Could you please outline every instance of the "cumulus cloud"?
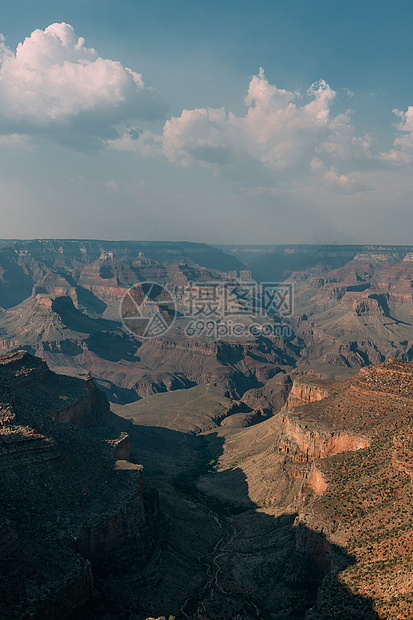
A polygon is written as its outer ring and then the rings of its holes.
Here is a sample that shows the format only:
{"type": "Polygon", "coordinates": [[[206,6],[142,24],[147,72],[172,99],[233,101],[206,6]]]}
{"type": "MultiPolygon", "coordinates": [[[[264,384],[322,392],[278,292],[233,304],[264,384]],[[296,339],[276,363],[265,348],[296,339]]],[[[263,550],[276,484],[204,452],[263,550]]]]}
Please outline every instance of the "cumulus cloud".
{"type": "Polygon", "coordinates": [[[156,134],[148,130],[144,130],[134,127],[128,127],[125,131],[122,137],[114,140],[109,140],[107,143],[110,148],[117,150],[133,152],[145,157],[149,157],[153,158],[161,156],[163,154],[163,150],[162,146],[163,142],[162,136],[156,134]]]}
{"type": "Polygon", "coordinates": [[[403,151],[413,152],[413,106],[409,106],[406,112],[401,111],[396,109],[392,111],[402,120],[397,124],[397,129],[403,134],[395,139],[394,146],[399,148],[403,151]]]}
{"type": "Polygon", "coordinates": [[[245,99],[246,113],[240,117],[224,109],[202,108],[182,111],[181,116],[167,119],[161,136],[137,135],[133,141],[127,132],[122,138],[110,142],[111,148],[127,150],[143,153],[151,143],[150,155],[162,154],[171,162],[187,167],[198,165],[221,170],[226,167],[245,169],[249,165],[258,165],[277,176],[311,174],[311,163],[314,158],[323,158],[324,165],[334,166],[340,160],[370,157],[371,142],[368,135],[358,136],[351,122],[351,111],[333,114],[332,109],[337,93],[323,80],[315,83],[303,94],[282,89],[268,82],[262,68],[259,73],[251,78],[245,99]]]}
{"type": "Polygon", "coordinates": [[[180,117],[173,117],[165,123],[163,135],[164,152],[169,161],[188,166],[193,164],[210,165],[233,162],[248,155],[268,168],[283,170],[296,165],[307,157],[309,152],[314,153],[317,147],[328,139],[331,122],[330,109],[336,93],[323,81],[312,85],[306,94],[307,102],[298,94],[270,85],[261,69],[258,75],[252,77],[245,101],[247,112],[245,116],[239,117],[222,109],[203,108],[183,111],[180,117]]]}
{"type": "Polygon", "coordinates": [[[221,164],[228,159],[232,145],[229,139],[228,133],[230,128],[228,118],[223,108],[219,109],[203,108],[192,110],[184,110],[179,118],[173,117],[165,123],[163,135],[163,150],[169,161],[180,164],[186,167],[194,163],[198,163],[202,165],[221,164]]]}
{"type": "Polygon", "coordinates": [[[358,171],[349,171],[345,173],[340,173],[335,166],[327,167],[322,160],[315,156],[311,162],[311,170],[319,179],[325,187],[336,190],[341,193],[348,194],[355,194],[375,189],[370,183],[369,184],[362,173],[358,171]]]}
{"type": "Polygon", "coordinates": [[[38,134],[82,150],[107,146],[113,149],[134,152],[149,158],[163,157],[172,163],[185,167],[198,166],[212,169],[217,174],[225,170],[244,179],[262,174],[260,181],[265,182],[265,174],[274,185],[305,177],[318,178],[328,185],[349,192],[363,191],[370,186],[363,183],[361,169],[374,166],[386,168],[410,166],[413,158],[413,106],[405,112],[396,110],[398,134],[391,149],[381,153],[373,153],[373,138],[366,133],[359,133],[352,124],[352,110],[336,111],[338,95],[325,80],[313,84],[303,93],[280,88],[268,81],[262,69],[251,77],[245,99],[246,114],[238,115],[223,108],[208,108],[184,109],[180,115],[169,118],[160,133],[136,127],[136,121],[160,119],[165,114],[166,108],[157,90],[145,85],[142,75],[116,61],[102,58],[80,38],[69,24],[56,23],[43,30],[36,30],[12,51],[0,34],[0,147],[29,147],[29,137],[38,134]]]}
{"type": "Polygon", "coordinates": [[[364,181],[363,176],[360,172],[355,171],[344,174],[340,174],[334,166],[332,166],[323,174],[322,179],[326,184],[337,188],[344,193],[358,193],[374,189],[375,188],[364,181]]]}
{"type": "Polygon", "coordinates": [[[105,137],[115,136],[113,125],[133,119],[153,119],[162,117],[166,110],[158,91],[145,85],[141,75],[115,61],[101,58],[94,49],[86,47],[84,38],[77,36],[72,26],[65,23],[55,23],[43,30],[36,30],[17,46],[15,53],[6,46],[3,36],[0,40],[0,129],[4,133],[26,133],[53,132],[57,127],[56,136],[65,135],[65,128],[83,128],[88,124],[89,134],[105,137]]]}
{"type": "Polygon", "coordinates": [[[392,112],[400,119],[396,126],[399,134],[395,139],[393,143],[393,147],[387,151],[378,153],[376,159],[391,168],[406,169],[410,174],[413,161],[413,107],[409,106],[406,112],[395,109],[392,112]]]}
{"type": "MultiPolygon", "coordinates": [[[[166,121],[161,135],[149,131],[132,134],[129,129],[122,137],[108,142],[110,148],[132,151],[151,157],[164,156],[170,162],[186,167],[199,166],[210,168],[215,172],[236,171],[243,181],[257,177],[258,169],[265,171],[270,184],[282,184],[304,178],[311,184],[317,179],[324,185],[344,193],[356,193],[371,190],[373,186],[367,180],[369,171],[395,167],[402,168],[411,164],[413,155],[413,106],[405,112],[395,111],[399,119],[397,126],[400,135],[395,140],[392,148],[385,152],[378,152],[371,135],[365,132],[358,132],[352,123],[352,110],[337,111],[337,94],[326,81],[322,80],[311,85],[305,93],[288,91],[268,82],[262,69],[251,78],[244,102],[247,110],[243,116],[238,116],[224,108],[208,108],[184,109],[181,114],[166,121]]],[[[346,96],[353,98],[355,94],[347,91],[346,96]]]]}

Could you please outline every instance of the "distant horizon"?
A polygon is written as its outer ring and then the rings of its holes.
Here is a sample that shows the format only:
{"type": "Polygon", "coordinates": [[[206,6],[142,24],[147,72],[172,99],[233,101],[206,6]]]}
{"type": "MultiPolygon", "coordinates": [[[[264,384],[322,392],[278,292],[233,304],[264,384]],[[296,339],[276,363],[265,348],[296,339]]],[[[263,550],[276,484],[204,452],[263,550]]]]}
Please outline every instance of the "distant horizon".
{"type": "Polygon", "coordinates": [[[250,243],[219,243],[183,240],[176,241],[165,239],[112,239],[90,238],[71,238],[59,237],[37,238],[9,238],[0,238],[0,242],[34,242],[38,241],[69,242],[89,242],[112,243],[131,243],[178,244],[204,245],[217,248],[226,247],[288,247],[295,246],[299,247],[303,246],[312,247],[363,247],[367,248],[371,247],[376,248],[413,248],[413,243],[352,243],[250,243]]]}

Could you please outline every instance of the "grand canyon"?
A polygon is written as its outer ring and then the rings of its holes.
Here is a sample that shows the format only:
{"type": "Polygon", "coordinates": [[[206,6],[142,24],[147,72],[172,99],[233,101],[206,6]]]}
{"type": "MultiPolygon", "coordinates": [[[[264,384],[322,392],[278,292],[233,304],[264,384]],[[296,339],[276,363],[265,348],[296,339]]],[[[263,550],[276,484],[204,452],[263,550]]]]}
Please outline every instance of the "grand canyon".
{"type": "Polygon", "coordinates": [[[83,618],[102,620],[144,620],[151,618],[186,620],[409,620],[413,607],[413,246],[299,245],[254,246],[190,243],[54,239],[48,240],[0,240],[0,351],[1,583],[0,617],[5,620],[53,620],[83,618]],[[294,292],[292,316],[270,314],[264,320],[289,330],[245,332],[244,337],[188,335],[181,291],[195,282],[237,286],[247,283],[288,283],[294,292]],[[170,329],[156,338],[139,338],[123,327],[119,307],[130,286],[150,281],[166,287],[177,299],[177,317],[170,329]]]}

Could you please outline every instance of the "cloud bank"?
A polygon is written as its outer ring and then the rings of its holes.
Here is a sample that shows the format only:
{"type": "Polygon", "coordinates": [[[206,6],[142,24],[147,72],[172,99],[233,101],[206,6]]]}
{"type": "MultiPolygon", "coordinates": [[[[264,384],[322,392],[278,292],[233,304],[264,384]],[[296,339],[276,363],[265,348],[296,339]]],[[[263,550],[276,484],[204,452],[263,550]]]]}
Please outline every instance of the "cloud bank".
{"type": "Polygon", "coordinates": [[[386,152],[374,152],[372,138],[366,133],[358,132],[352,122],[351,110],[335,111],[337,94],[323,79],[315,83],[303,94],[281,89],[269,83],[262,68],[259,73],[251,78],[245,100],[246,112],[244,116],[238,116],[221,108],[200,108],[189,110],[184,109],[179,117],[173,117],[166,121],[161,136],[150,132],[134,132],[129,130],[120,138],[109,142],[109,148],[132,151],[149,157],[164,156],[170,162],[185,167],[200,166],[213,169],[215,173],[238,170],[245,176],[245,169],[256,170],[259,165],[275,183],[307,178],[342,193],[357,193],[371,190],[368,171],[386,168],[390,166],[411,167],[413,152],[413,106],[405,113],[394,110],[400,120],[396,127],[400,135],[395,138],[393,148],[386,152]]]}
{"type": "MultiPolygon", "coordinates": [[[[247,158],[254,159],[270,169],[285,170],[311,159],[318,150],[344,149],[350,137],[351,130],[348,116],[342,115],[332,118],[330,110],[336,94],[324,80],[312,85],[304,97],[269,84],[261,68],[258,75],[252,77],[245,101],[247,111],[245,116],[239,117],[223,109],[203,108],[184,110],[179,117],[173,117],[165,122],[162,138],[162,151],[169,161],[187,167],[194,165],[210,166],[236,163],[247,158]]],[[[151,138],[156,142],[156,138],[147,134],[133,138],[127,132],[123,138],[110,144],[112,148],[141,151],[143,144],[147,145],[151,138]]]]}
{"type": "Polygon", "coordinates": [[[124,66],[119,62],[101,58],[94,49],[86,47],[83,37],[77,37],[72,26],[65,23],[55,23],[43,30],[36,30],[18,46],[15,53],[6,46],[4,37],[0,34],[0,130],[3,135],[19,133],[34,134],[45,133],[51,137],[69,135],[71,131],[83,131],[86,127],[85,138],[116,137],[114,125],[134,119],[152,119],[161,118],[167,110],[157,90],[145,85],[141,75],[124,66]]]}
{"type": "Polygon", "coordinates": [[[268,82],[263,70],[251,77],[245,99],[245,115],[237,115],[224,108],[202,107],[182,110],[181,114],[165,121],[162,132],[156,133],[135,124],[164,118],[166,107],[159,92],[144,83],[142,75],[116,61],[102,58],[94,48],[87,47],[84,39],[77,36],[72,26],[65,23],[55,23],[43,30],[36,30],[12,51],[0,34],[0,148],[30,148],[35,136],[43,136],[77,149],[88,150],[105,147],[136,153],[146,158],[160,159],[185,168],[200,167],[209,169],[216,175],[228,175],[244,186],[319,185],[341,194],[355,194],[373,190],[372,173],[383,170],[410,174],[413,160],[413,105],[405,111],[395,110],[397,132],[392,147],[386,151],[380,151],[369,134],[356,129],[353,123],[351,110],[343,109],[343,101],[325,80],[320,80],[301,93],[286,90],[268,82]]]}

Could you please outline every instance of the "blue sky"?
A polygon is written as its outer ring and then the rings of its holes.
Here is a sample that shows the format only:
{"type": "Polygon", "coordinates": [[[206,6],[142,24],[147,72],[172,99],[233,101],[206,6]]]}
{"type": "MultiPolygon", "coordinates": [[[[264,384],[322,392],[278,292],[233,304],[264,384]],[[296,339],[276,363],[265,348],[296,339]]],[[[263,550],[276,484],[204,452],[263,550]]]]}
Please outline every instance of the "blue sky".
{"type": "Polygon", "coordinates": [[[268,2],[155,0],[151,2],[91,0],[65,2],[17,1],[0,7],[0,31],[4,36],[0,58],[0,191],[1,237],[68,237],[190,240],[221,243],[412,243],[413,84],[411,76],[413,4],[407,1],[343,2],[297,0],[268,2]]]}

